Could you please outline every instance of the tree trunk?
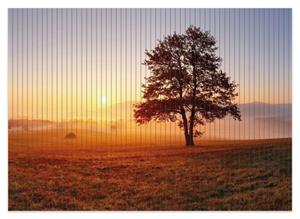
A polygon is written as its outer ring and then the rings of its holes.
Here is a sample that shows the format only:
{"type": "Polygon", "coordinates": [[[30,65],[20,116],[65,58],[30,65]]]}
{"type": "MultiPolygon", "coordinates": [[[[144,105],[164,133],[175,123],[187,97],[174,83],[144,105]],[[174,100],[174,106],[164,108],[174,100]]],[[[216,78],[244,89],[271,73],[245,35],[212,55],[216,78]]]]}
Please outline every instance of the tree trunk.
{"type": "Polygon", "coordinates": [[[186,135],[185,138],[186,146],[189,146],[189,135],[186,135]]]}
{"type": "Polygon", "coordinates": [[[188,137],[186,139],[186,146],[194,146],[193,136],[192,135],[188,135],[188,137]]]}
{"type": "Polygon", "coordinates": [[[195,113],[195,108],[193,105],[192,110],[190,118],[189,131],[188,130],[189,139],[187,143],[188,143],[188,146],[192,146],[194,145],[193,136],[194,136],[193,131],[194,127],[195,113]]]}
{"type": "Polygon", "coordinates": [[[185,137],[186,145],[188,145],[189,139],[188,127],[188,123],[184,108],[183,107],[182,105],[181,108],[181,112],[183,123],[184,133],[185,137]]]}
{"type": "Polygon", "coordinates": [[[192,102],[192,106],[190,118],[189,123],[189,128],[188,132],[189,138],[187,144],[187,146],[193,146],[194,144],[193,138],[194,134],[193,133],[194,126],[195,114],[195,100],[197,88],[197,83],[195,69],[195,65],[193,64],[192,63],[193,69],[192,73],[193,77],[193,82],[194,88],[193,86],[192,102]]]}
{"type": "Polygon", "coordinates": [[[188,126],[187,121],[188,120],[184,119],[184,126],[183,124],[184,130],[184,134],[187,147],[188,146],[190,141],[190,139],[188,131],[188,126]]]}

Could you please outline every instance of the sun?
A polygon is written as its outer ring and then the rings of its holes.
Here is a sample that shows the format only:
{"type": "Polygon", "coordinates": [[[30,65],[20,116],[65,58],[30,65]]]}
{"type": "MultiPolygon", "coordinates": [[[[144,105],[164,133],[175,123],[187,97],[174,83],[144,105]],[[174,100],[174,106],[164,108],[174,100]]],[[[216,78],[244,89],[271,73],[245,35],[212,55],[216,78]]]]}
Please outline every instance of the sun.
{"type": "Polygon", "coordinates": [[[102,105],[108,104],[107,103],[107,97],[106,96],[102,96],[100,101],[102,105]]]}

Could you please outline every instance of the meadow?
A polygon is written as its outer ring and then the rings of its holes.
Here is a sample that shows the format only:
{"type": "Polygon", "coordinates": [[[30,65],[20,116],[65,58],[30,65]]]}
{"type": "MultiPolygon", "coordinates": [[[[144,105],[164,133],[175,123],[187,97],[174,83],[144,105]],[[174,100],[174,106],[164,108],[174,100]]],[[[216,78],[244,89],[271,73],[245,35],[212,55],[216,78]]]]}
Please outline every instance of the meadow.
{"type": "Polygon", "coordinates": [[[143,145],[136,147],[125,145],[104,146],[82,135],[78,134],[76,139],[65,139],[60,132],[34,131],[9,132],[9,210],[292,210],[292,177],[291,154],[292,150],[290,137],[285,139],[226,141],[217,140],[211,141],[205,140],[201,141],[194,147],[187,147],[178,144],[166,145],[143,145]]]}

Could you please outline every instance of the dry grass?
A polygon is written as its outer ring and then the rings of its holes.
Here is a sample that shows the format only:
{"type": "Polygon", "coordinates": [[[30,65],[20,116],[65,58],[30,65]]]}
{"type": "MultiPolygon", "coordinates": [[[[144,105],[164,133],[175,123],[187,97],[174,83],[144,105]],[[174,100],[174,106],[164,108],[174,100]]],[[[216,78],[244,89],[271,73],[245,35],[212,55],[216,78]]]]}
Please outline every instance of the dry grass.
{"type": "Polygon", "coordinates": [[[70,146],[59,150],[51,150],[56,142],[55,138],[48,138],[47,143],[48,147],[33,146],[33,142],[39,142],[37,135],[22,136],[10,134],[9,169],[9,210],[291,210],[291,139],[264,140],[250,141],[224,141],[204,142],[200,145],[192,148],[188,148],[181,146],[156,146],[148,147],[144,146],[135,151],[129,147],[117,147],[107,150],[97,147],[70,147],[77,142],[61,142],[61,146],[68,145],[70,146]]]}

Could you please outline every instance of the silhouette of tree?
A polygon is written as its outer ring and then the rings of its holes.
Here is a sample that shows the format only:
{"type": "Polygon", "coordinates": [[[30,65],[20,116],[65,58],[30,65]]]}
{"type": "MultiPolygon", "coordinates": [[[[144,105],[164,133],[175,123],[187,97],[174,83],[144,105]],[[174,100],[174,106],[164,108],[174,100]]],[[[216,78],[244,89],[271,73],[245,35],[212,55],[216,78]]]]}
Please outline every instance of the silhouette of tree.
{"type": "Polygon", "coordinates": [[[184,129],[184,135],[187,146],[194,145],[194,137],[203,135],[200,131],[200,126],[208,122],[212,122],[216,119],[221,119],[228,115],[232,116],[233,119],[241,121],[241,116],[237,105],[233,103],[234,99],[238,95],[236,90],[237,84],[228,77],[220,68],[222,60],[216,54],[217,47],[215,38],[208,31],[203,31],[196,27],[190,26],[183,35],[175,33],[166,37],[158,42],[157,46],[152,51],[146,51],[146,59],[144,63],[151,72],[150,76],[146,78],[146,83],[142,85],[143,91],[143,101],[135,105],[134,114],[135,119],[138,124],[143,124],[152,120],[157,121],[169,121],[173,122],[178,121],[179,126],[184,129]]]}

